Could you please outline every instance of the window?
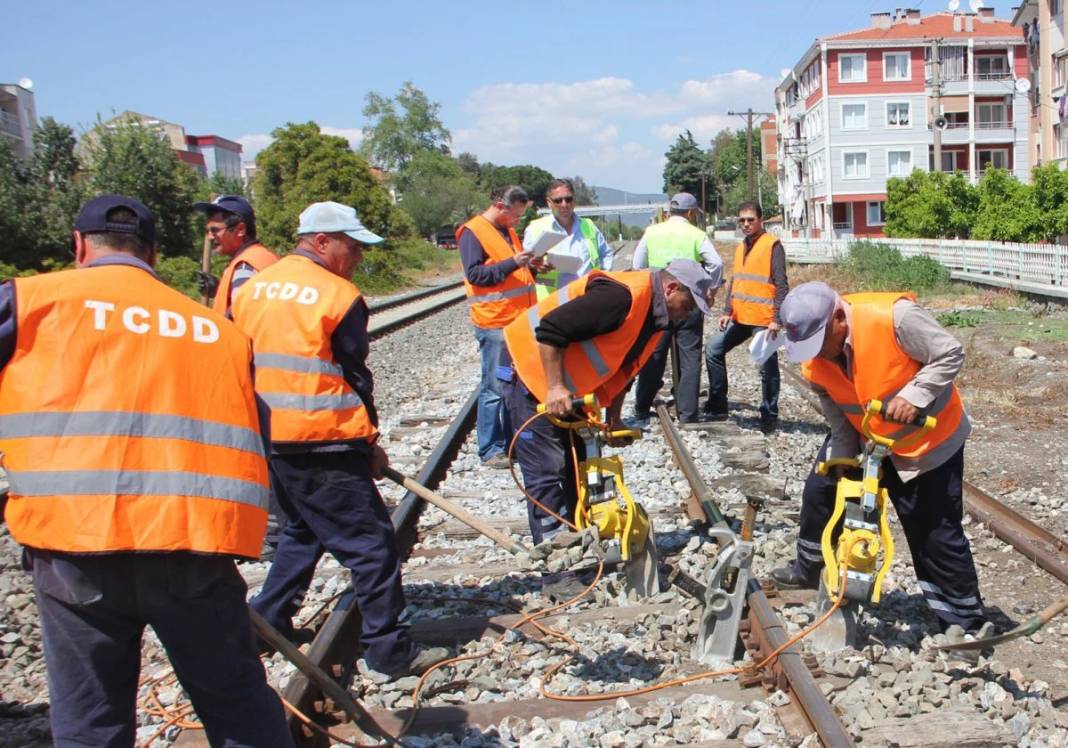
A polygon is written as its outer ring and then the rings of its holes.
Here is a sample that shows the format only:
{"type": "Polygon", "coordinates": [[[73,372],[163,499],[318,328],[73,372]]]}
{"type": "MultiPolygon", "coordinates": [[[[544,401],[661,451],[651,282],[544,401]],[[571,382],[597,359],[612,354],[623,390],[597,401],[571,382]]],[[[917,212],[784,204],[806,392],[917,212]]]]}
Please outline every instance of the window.
{"type": "Polygon", "coordinates": [[[858,179],[868,177],[868,172],[867,153],[862,151],[856,152],[843,152],[843,178],[850,179],[858,179]]]}
{"type": "Polygon", "coordinates": [[[956,171],[960,168],[958,165],[958,158],[960,154],[956,151],[943,151],[942,156],[942,172],[952,173],[956,171]]]}
{"type": "Polygon", "coordinates": [[[882,201],[869,201],[867,204],[867,224],[870,226],[880,226],[885,224],[884,205],[886,204],[882,201]]]}
{"type": "Polygon", "coordinates": [[[1061,0],[1049,0],[1050,15],[1058,15],[1061,11],[1061,0]]]}
{"type": "Polygon", "coordinates": [[[886,52],[883,56],[883,64],[884,68],[883,75],[885,81],[907,81],[911,79],[910,56],[908,52],[886,52]]]}
{"type": "Polygon", "coordinates": [[[844,130],[861,130],[867,128],[867,105],[863,103],[858,104],[843,104],[841,111],[841,128],[844,130]]]}
{"type": "Polygon", "coordinates": [[[979,79],[997,79],[1009,77],[1009,70],[1007,57],[1004,53],[995,55],[976,55],[974,59],[975,65],[975,71],[979,79]]]}
{"type": "Polygon", "coordinates": [[[892,177],[904,177],[909,175],[912,170],[912,153],[908,150],[903,150],[899,151],[887,151],[887,163],[888,175],[892,177]]]}
{"type": "Polygon", "coordinates": [[[978,170],[983,171],[991,167],[1004,169],[1008,168],[1008,152],[1004,149],[981,149],[977,151],[978,170]]]}
{"type": "Polygon", "coordinates": [[[866,54],[839,54],[838,60],[839,68],[839,82],[866,82],[867,78],[866,69],[866,54]]]}
{"type": "Polygon", "coordinates": [[[978,129],[989,129],[1008,126],[1007,118],[1005,112],[1005,105],[1001,103],[976,103],[977,123],[978,129]]]}
{"type": "Polygon", "coordinates": [[[1058,88],[1064,86],[1065,82],[1065,58],[1053,59],[1054,82],[1054,88],[1058,88]]]}
{"type": "Polygon", "coordinates": [[[886,106],[886,127],[906,128],[910,126],[910,106],[909,102],[888,102],[886,106]]]}

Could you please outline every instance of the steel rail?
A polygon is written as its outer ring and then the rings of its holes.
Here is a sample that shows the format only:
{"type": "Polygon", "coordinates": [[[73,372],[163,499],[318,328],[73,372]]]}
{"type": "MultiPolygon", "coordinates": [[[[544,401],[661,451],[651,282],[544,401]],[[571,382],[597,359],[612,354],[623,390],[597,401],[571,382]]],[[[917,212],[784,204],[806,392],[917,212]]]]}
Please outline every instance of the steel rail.
{"type": "MultiPolygon", "coordinates": [[[[792,645],[782,651],[777,659],[801,712],[826,746],[852,746],[854,743],[839,716],[820,689],[813,676],[802,660],[801,652],[792,645]]],[[[659,406],[657,410],[666,440],[680,469],[683,473],[708,522],[713,525],[727,522],[712,497],[712,492],[705,483],[664,406],[659,406]]],[[[756,580],[750,580],[747,598],[751,615],[760,627],[769,647],[773,650],[785,644],[788,638],[784,627],[756,580]]]]}
{"type": "MultiPolygon", "coordinates": [[[[308,657],[316,666],[330,673],[343,684],[349,682],[353,664],[359,655],[360,645],[361,617],[350,585],[338,601],[309,648],[308,657]]],[[[463,405],[447,431],[441,438],[416,479],[422,485],[433,488],[440,483],[474,425],[477,406],[477,389],[463,405]]],[[[402,559],[407,558],[417,539],[417,521],[426,502],[409,490],[391,512],[391,519],[396,535],[399,553],[402,559]]],[[[295,675],[283,693],[286,700],[308,715],[325,711],[324,698],[319,688],[302,675],[295,675]]],[[[324,735],[306,728],[297,718],[289,716],[290,727],[300,747],[328,745],[324,735]]]]}
{"type": "MultiPolygon", "coordinates": [[[[963,480],[965,509],[969,515],[1034,563],[1068,585],[1068,542],[1021,514],[968,481],[963,480]]],[[[781,368],[795,383],[804,388],[801,393],[810,406],[822,413],[818,401],[808,389],[804,379],[789,367],[781,368]]]]}
{"type": "Polygon", "coordinates": [[[466,294],[461,292],[450,295],[434,305],[421,308],[408,315],[384,322],[376,323],[373,316],[368,326],[368,335],[370,340],[375,340],[419,320],[432,315],[449,307],[464,301],[466,294]]]}
{"type": "Polygon", "coordinates": [[[463,280],[458,280],[439,285],[427,287],[423,289],[399,296],[368,304],[369,312],[373,314],[417,301],[433,295],[458,288],[463,285],[463,280]]]}

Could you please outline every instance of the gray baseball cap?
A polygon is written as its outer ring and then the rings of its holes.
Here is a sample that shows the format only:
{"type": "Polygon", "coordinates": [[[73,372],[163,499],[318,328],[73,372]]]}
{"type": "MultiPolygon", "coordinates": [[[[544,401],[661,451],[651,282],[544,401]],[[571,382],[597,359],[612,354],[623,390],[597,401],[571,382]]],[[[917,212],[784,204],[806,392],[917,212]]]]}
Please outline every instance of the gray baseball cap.
{"type": "Polygon", "coordinates": [[[353,239],[365,245],[374,245],[383,242],[384,238],[370,231],[360,221],[354,208],[332,201],[312,203],[300,214],[297,235],[324,233],[344,233],[353,239]]]}
{"type": "Polygon", "coordinates": [[[697,200],[691,193],[681,192],[674,195],[671,199],[669,205],[670,209],[675,210],[696,210],[700,208],[697,200]]]}
{"type": "Polygon", "coordinates": [[[682,283],[691,293],[697,306],[705,316],[712,314],[708,304],[710,295],[722,285],[722,263],[715,267],[708,269],[696,261],[685,259],[674,259],[664,269],[682,283]]]}
{"type": "Polygon", "coordinates": [[[819,281],[805,283],[791,290],[783,301],[780,311],[780,317],[786,332],[785,352],[789,361],[797,363],[807,361],[817,356],[822,348],[827,326],[833,315],[838,297],[837,293],[827,284],[819,281]]]}

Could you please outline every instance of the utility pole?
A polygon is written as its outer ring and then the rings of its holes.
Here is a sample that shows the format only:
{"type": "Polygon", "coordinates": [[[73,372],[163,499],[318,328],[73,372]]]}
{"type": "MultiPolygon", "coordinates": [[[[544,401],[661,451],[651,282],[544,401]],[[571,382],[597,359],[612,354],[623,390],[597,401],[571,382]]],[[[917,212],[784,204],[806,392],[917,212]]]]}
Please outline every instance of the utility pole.
{"type": "Polygon", "coordinates": [[[752,142],[753,120],[755,116],[773,116],[774,112],[756,112],[750,107],[744,112],[728,111],[728,115],[745,117],[747,124],[747,140],[746,144],[747,162],[747,199],[752,200],[754,193],[754,171],[752,151],[752,142]]]}
{"type": "Polygon", "coordinates": [[[932,123],[933,139],[933,171],[942,172],[942,131],[937,122],[941,116],[940,105],[941,86],[940,81],[940,64],[939,39],[933,39],[932,44],[932,95],[933,117],[932,123]]]}

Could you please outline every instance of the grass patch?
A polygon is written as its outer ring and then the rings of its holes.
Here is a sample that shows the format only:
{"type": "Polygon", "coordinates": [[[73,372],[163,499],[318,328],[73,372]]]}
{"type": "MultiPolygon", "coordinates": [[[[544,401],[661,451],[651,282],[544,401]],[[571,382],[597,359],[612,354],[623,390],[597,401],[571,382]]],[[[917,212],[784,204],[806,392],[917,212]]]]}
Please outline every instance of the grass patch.
{"type": "Polygon", "coordinates": [[[943,289],[949,285],[949,270],[936,261],[926,256],[915,256],[904,258],[896,248],[864,241],[851,244],[849,256],[843,263],[845,272],[855,279],[859,290],[878,291],[929,291],[943,289]]]}
{"type": "Polygon", "coordinates": [[[382,294],[394,291],[414,283],[421,274],[459,271],[460,266],[458,252],[437,247],[421,239],[390,240],[384,245],[366,250],[363,262],[354,274],[353,281],[364,294],[382,294]]]}

